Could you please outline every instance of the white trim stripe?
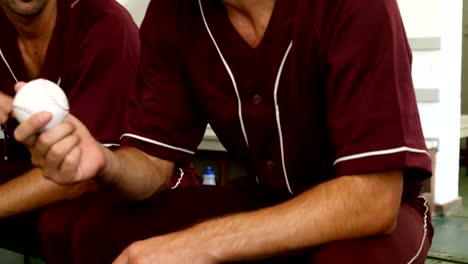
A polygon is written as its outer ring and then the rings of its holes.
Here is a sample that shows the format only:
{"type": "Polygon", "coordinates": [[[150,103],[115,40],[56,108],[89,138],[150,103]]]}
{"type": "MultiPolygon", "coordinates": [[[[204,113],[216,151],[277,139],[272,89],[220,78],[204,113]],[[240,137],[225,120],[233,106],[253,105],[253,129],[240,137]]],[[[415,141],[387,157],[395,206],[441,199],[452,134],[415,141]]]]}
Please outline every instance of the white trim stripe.
{"type": "Polygon", "coordinates": [[[112,143],[102,143],[103,146],[107,148],[112,147],[120,147],[120,144],[112,143]]]}
{"type": "Polygon", "coordinates": [[[184,176],[185,175],[183,170],[179,168],[177,169],[180,171],[180,175],[178,180],[176,184],[172,187],[170,188],[172,189],[176,189],[180,184],[184,176]]]}
{"type": "Polygon", "coordinates": [[[276,79],[275,83],[274,92],[274,100],[277,126],[279,135],[280,145],[281,156],[282,166],[286,184],[289,192],[293,195],[295,195],[294,194],[291,188],[288,177],[285,163],[284,152],[283,136],[282,133],[280,117],[280,111],[277,98],[277,95],[283,69],[287,58],[293,45],[293,41],[291,41],[282,60],[276,79]]]}
{"type": "Polygon", "coordinates": [[[242,104],[237,85],[235,78],[232,72],[221,51],[216,41],[213,36],[206,20],[201,0],[199,0],[199,5],[203,21],[210,37],[228,73],[231,79],[237,97],[238,103],[238,112],[240,123],[244,138],[246,142],[247,146],[249,146],[249,144],[244,124],[243,120],[242,111],[242,104]]]}
{"type": "Polygon", "coordinates": [[[74,6],[81,0],[77,0],[73,2],[70,6],[72,8],[76,7],[74,6]]]}
{"type": "Polygon", "coordinates": [[[402,146],[402,147],[391,149],[375,151],[351,155],[340,158],[339,158],[332,164],[335,165],[341,162],[357,159],[374,156],[386,155],[393,154],[401,152],[411,152],[421,154],[425,154],[429,156],[430,158],[430,154],[425,150],[412,148],[406,146],[402,146]]]}
{"type": "MultiPolygon", "coordinates": [[[[8,63],[1,49],[0,50],[0,56],[4,62],[10,72],[12,76],[16,82],[17,83],[19,82],[17,78],[12,69],[8,63]]],[[[57,84],[59,87],[61,83],[61,77],[59,77],[57,84]]]]}
{"type": "Polygon", "coordinates": [[[408,263],[408,264],[412,264],[420,255],[424,246],[427,234],[427,229],[428,225],[427,223],[429,210],[428,203],[427,199],[423,196],[421,196],[419,197],[425,200],[424,205],[426,209],[424,214],[423,225],[424,231],[422,239],[422,241],[418,250],[416,253],[416,254],[408,263]]]}
{"type": "Polygon", "coordinates": [[[183,148],[177,147],[167,144],[157,141],[140,136],[128,133],[124,133],[120,138],[121,139],[125,137],[128,137],[136,139],[153,144],[167,148],[178,151],[186,153],[193,155],[196,153],[194,152],[183,148]]]}
{"type": "Polygon", "coordinates": [[[0,55],[3,60],[5,64],[9,70],[12,76],[16,82],[16,83],[19,82],[13,71],[7,61],[1,49],[0,50],[0,55]]]}

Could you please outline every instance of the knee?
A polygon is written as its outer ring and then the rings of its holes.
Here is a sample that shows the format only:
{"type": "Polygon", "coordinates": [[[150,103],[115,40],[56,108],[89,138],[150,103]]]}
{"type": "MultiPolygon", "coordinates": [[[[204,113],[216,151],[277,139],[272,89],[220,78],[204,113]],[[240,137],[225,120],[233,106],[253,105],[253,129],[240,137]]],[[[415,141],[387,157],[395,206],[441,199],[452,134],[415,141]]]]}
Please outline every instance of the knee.
{"type": "Polygon", "coordinates": [[[401,263],[399,262],[387,262],[389,259],[385,252],[382,251],[377,245],[373,246],[371,242],[364,246],[362,239],[352,240],[336,241],[317,247],[313,255],[311,263],[317,264],[334,263],[348,263],[352,264],[379,263],[401,263]]]}
{"type": "Polygon", "coordinates": [[[335,263],[363,264],[380,263],[384,264],[403,263],[407,263],[420,264],[424,263],[429,244],[427,240],[423,242],[424,247],[420,249],[420,243],[409,246],[391,236],[382,236],[380,237],[373,237],[356,239],[339,241],[334,242],[318,247],[312,256],[312,263],[316,264],[335,263]]]}

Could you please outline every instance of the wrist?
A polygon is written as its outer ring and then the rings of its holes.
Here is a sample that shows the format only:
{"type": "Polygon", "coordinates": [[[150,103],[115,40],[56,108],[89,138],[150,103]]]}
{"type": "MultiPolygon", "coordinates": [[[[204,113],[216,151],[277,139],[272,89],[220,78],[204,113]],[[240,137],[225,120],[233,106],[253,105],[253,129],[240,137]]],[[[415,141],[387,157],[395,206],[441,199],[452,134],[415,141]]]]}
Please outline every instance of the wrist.
{"type": "Polygon", "coordinates": [[[114,184],[116,181],[116,175],[115,171],[118,169],[114,168],[117,166],[116,156],[114,152],[107,148],[103,146],[102,145],[104,156],[104,165],[102,169],[100,171],[98,175],[98,179],[104,183],[107,184],[114,184]]]}
{"type": "Polygon", "coordinates": [[[223,263],[232,260],[227,255],[223,254],[223,246],[221,242],[224,238],[218,234],[215,229],[210,227],[210,223],[214,220],[209,220],[209,221],[198,224],[188,229],[180,232],[186,233],[182,237],[186,238],[186,243],[191,243],[191,245],[199,250],[201,249],[209,256],[217,262],[215,263],[223,263]]]}

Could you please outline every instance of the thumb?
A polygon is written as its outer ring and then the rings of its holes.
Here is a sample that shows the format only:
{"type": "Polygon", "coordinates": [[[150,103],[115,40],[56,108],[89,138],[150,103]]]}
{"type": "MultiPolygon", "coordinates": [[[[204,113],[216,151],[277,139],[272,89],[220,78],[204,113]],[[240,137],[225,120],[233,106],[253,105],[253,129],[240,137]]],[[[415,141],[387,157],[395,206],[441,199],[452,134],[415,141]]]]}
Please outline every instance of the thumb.
{"type": "Polygon", "coordinates": [[[16,92],[17,92],[27,83],[23,82],[19,82],[15,84],[14,88],[16,92]]]}
{"type": "Polygon", "coordinates": [[[125,249],[123,253],[122,253],[117,257],[118,258],[114,260],[112,264],[127,264],[129,263],[129,259],[127,251],[129,250],[127,249],[125,249]]]}

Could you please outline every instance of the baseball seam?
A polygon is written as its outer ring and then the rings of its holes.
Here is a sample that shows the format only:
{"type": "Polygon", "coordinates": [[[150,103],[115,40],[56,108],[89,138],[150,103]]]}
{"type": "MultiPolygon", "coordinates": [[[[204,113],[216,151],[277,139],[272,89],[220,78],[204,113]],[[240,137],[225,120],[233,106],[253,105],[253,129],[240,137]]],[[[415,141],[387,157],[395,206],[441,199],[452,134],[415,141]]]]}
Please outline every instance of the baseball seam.
{"type": "Polygon", "coordinates": [[[33,114],[35,112],[32,109],[25,106],[18,105],[14,105],[13,107],[18,109],[29,114],[33,114]]]}
{"type": "MultiPolygon", "coordinates": [[[[58,102],[56,100],[48,91],[48,96],[52,101],[56,107],[65,112],[68,112],[69,110],[69,109],[64,107],[58,102]]],[[[46,88],[48,88],[47,84],[45,80],[43,80],[43,83],[47,91],[49,90],[46,88]]]]}

